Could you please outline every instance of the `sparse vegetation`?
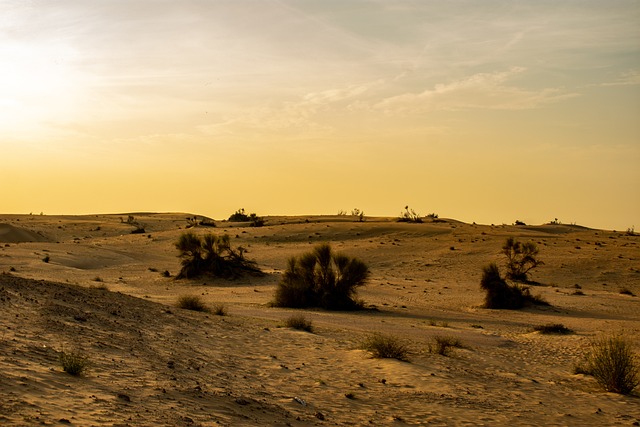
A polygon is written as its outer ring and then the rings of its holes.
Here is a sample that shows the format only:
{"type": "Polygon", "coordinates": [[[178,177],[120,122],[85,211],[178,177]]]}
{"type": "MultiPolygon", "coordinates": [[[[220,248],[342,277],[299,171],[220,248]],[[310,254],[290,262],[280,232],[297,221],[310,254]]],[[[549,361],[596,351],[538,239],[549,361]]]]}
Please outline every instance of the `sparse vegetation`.
{"type": "Polygon", "coordinates": [[[71,374],[69,375],[77,376],[81,375],[87,368],[89,365],[89,357],[79,352],[74,351],[70,352],[65,352],[63,348],[59,355],[59,361],[64,372],[71,374]]]}
{"type": "Polygon", "coordinates": [[[606,391],[624,394],[630,394],[640,383],[640,368],[637,355],[633,351],[632,344],[630,340],[619,334],[605,337],[592,342],[591,348],[584,362],[577,364],[574,368],[574,373],[580,373],[593,376],[596,380],[606,391]]]}
{"type": "Polygon", "coordinates": [[[247,260],[244,256],[245,249],[241,247],[235,250],[231,247],[229,235],[220,236],[209,234],[200,237],[192,232],[183,233],[175,245],[179,252],[182,259],[182,267],[176,279],[193,278],[206,274],[216,277],[231,279],[241,276],[246,273],[257,275],[263,274],[253,261],[247,260]]]}
{"type": "Polygon", "coordinates": [[[407,205],[404,212],[401,212],[399,219],[398,217],[398,222],[421,223],[423,222],[422,217],[421,219],[420,214],[417,213],[407,205]]]}
{"type": "Polygon", "coordinates": [[[465,348],[460,340],[452,336],[448,336],[434,335],[429,344],[428,349],[430,353],[437,354],[444,356],[450,356],[454,348],[465,348]]]}
{"type": "Polygon", "coordinates": [[[223,304],[218,304],[214,305],[211,311],[214,315],[221,316],[225,316],[227,315],[227,311],[225,305],[223,304]]]}
{"type": "Polygon", "coordinates": [[[290,317],[285,320],[285,325],[286,327],[309,332],[312,332],[313,330],[312,322],[302,315],[295,315],[290,317]]]}
{"type": "Polygon", "coordinates": [[[570,328],[568,328],[562,324],[557,324],[549,323],[551,324],[540,325],[534,326],[533,330],[539,332],[542,334],[569,334],[573,332],[570,328]]]}
{"type": "Polygon", "coordinates": [[[367,338],[362,344],[361,348],[371,353],[373,358],[393,358],[402,361],[408,361],[409,351],[405,344],[395,337],[378,333],[375,333],[367,338]]]}
{"type": "Polygon", "coordinates": [[[484,268],[480,286],[486,293],[484,307],[492,309],[520,309],[529,304],[540,305],[550,305],[540,297],[532,295],[527,287],[508,284],[505,279],[501,277],[498,266],[493,262],[484,268]]]}
{"type": "Polygon", "coordinates": [[[517,281],[528,282],[528,272],[534,268],[544,263],[537,258],[539,251],[535,243],[531,242],[522,243],[511,237],[509,237],[502,248],[502,252],[507,258],[507,278],[517,281]]]}
{"type": "Polygon", "coordinates": [[[359,222],[364,222],[364,215],[365,215],[364,211],[361,210],[357,208],[354,208],[351,212],[351,216],[357,217],[359,222]]]}
{"type": "Polygon", "coordinates": [[[334,253],[329,244],[321,244],[312,251],[298,258],[292,257],[280,283],[277,288],[273,305],[281,307],[301,308],[308,307],[319,307],[334,310],[351,310],[360,308],[362,304],[355,299],[357,288],[364,285],[369,275],[368,267],[361,260],[334,253]]]}
{"type": "Polygon", "coordinates": [[[199,296],[191,295],[184,295],[179,298],[176,305],[178,308],[195,311],[204,312],[210,313],[211,312],[210,308],[206,306],[206,305],[199,296]]]}
{"type": "Polygon", "coordinates": [[[232,222],[250,222],[250,226],[255,227],[262,227],[265,222],[263,218],[258,216],[254,213],[248,214],[245,213],[245,208],[240,208],[235,213],[230,216],[228,220],[232,222]]]}

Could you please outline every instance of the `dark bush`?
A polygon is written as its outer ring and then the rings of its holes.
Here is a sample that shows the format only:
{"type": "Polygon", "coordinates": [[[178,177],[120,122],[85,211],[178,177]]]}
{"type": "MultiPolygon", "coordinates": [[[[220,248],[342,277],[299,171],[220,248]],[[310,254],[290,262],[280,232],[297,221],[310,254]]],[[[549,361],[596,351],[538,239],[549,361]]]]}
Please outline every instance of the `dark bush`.
{"type": "Polygon", "coordinates": [[[529,289],[521,286],[508,284],[505,279],[501,277],[499,269],[494,262],[484,268],[480,286],[486,293],[484,307],[492,309],[520,309],[529,304],[540,305],[549,305],[541,297],[531,295],[529,289]]]}
{"type": "Polygon", "coordinates": [[[334,310],[353,310],[362,306],[355,298],[357,287],[364,285],[369,275],[369,271],[366,265],[357,259],[334,253],[328,243],[317,246],[312,252],[303,255],[299,258],[291,258],[282,279],[277,288],[273,305],[281,307],[301,308],[308,307],[319,307],[334,310]]]}
{"type": "Polygon", "coordinates": [[[528,272],[534,268],[544,263],[536,258],[539,252],[535,243],[531,242],[522,243],[511,237],[509,237],[502,248],[502,252],[507,258],[507,278],[517,281],[528,282],[528,272]]]}
{"type": "Polygon", "coordinates": [[[562,324],[551,324],[534,326],[533,330],[539,332],[542,334],[571,334],[573,331],[562,324]]]}
{"type": "Polygon", "coordinates": [[[245,208],[240,208],[242,209],[238,209],[235,213],[230,216],[228,220],[234,222],[246,222],[250,221],[250,217],[245,212],[245,208]]]}
{"type": "Polygon", "coordinates": [[[398,217],[398,222],[420,223],[424,222],[423,221],[419,214],[414,211],[414,210],[409,208],[409,206],[405,206],[405,211],[401,213],[399,219],[398,217]]]}
{"type": "Polygon", "coordinates": [[[210,233],[200,237],[190,231],[181,235],[176,245],[182,259],[182,267],[176,278],[194,278],[204,274],[230,279],[236,278],[246,273],[257,275],[262,275],[261,270],[257,267],[256,262],[244,259],[244,248],[233,249],[230,244],[230,239],[228,235],[217,236],[210,233]]]}

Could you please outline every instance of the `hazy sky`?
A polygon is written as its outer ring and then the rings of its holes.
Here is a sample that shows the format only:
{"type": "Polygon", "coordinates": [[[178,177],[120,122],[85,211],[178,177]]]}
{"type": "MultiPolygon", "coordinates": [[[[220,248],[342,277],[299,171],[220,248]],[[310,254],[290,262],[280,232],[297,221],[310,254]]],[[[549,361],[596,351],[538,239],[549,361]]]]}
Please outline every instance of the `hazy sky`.
{"type": "Polygon", "coordinates": [[[241,206],[259,214],[331,214],[360,207],[366,214],[396,216],[407,204],[423,215],[431,213],[477,223],[547,222],[553,219],[595,227],[621,229],[640,225],[640,1],[628,1],[230,0],[168,1],[159,0],[0,0],[0,213],[117,213],[131,211],[185,211],[224,219],[241,206]]]}

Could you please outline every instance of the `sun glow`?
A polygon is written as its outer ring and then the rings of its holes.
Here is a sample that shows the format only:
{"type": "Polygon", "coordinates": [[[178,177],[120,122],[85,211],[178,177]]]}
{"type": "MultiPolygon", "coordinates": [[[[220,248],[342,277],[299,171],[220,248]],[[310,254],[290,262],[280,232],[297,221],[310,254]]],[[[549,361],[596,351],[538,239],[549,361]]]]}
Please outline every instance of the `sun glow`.
{"type": "Polygon", "coordinates": [[[66,46],[36,46],[26,43],[11,43],[0,46],[0,55],[3,59],[0,69],[0,129],[5,138],[16,138],[31,137],[41,134],[44,124],[54,122],[68,116],[74,108],[74,100],[77,96],[79,76],[71,64],[74,52],[66,46]]]}

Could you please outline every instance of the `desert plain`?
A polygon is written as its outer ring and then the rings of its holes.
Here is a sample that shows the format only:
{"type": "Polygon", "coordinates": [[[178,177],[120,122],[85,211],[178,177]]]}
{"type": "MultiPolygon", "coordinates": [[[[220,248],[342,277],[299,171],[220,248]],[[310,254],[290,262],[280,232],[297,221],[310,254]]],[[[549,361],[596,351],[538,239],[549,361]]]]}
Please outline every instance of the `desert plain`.
{"type": "Polygon", "coordinates": [[[228,234],[266,274],[260,277],[246,276],[233,280],[206,277],[190,280],[175,280],[181,264],[175,245],[193,213],[132,213],[136,225],[127,222],[129,214],[69,216],[31,215],[0,215],[0,425],[151,426],[481,426],[509,425],[580,426],[639,425],[640,399],[637,393],[626,396],[603,391],[592,377],[573,373],[573,366],[583,358],[594,338],[620,332],[640,346],[640,237],[632,233],[561,224],[529,225],[479,225],[444,219],[417,224],[396,222],[396,218],[367,218],[363,223],[351,216],[267,217],[264,227],[250,227],[248,223],[215,221],[216,227],[192,227],[195,234],[228,234]],[[269,304],[289,258],[303,254],[319,243],[330,243],[336,251],[359,258],[368,265],[372,276],[357,293],[370,309],[351,312],[275,308],[269,304]],[[517,310],[490,310],[482,307],[484,295],[479,286],[483,267],[491,262],[504,263],[501,247],[507,237],[537,244],[543,264],[531,272],[531,291],[551,304],[517,310]],[[375,332],[395,336],[409,347],[409,360],[376,359],[360,348],[362,341],[375,332]],[[90,364],[81,376],[68,375],[60,366],[59,355],[66,350],[86,355],[90,364]],[[209,306],[224,305],[225,316],[176,308],[176,301],[182,295],[197,295],[209,306]],[[451,336],[464,344],[447,357],[427,351],[434,336],[451,336]],[[313,323],[312,333],[284,327],[285,319],[300,313],[313,323]],[[562,324],[574,331],[568,335],[542,334],[533,327],[552,323],[562,324]],[[131,234],[139,224],[145,232],[131,234]]]}

